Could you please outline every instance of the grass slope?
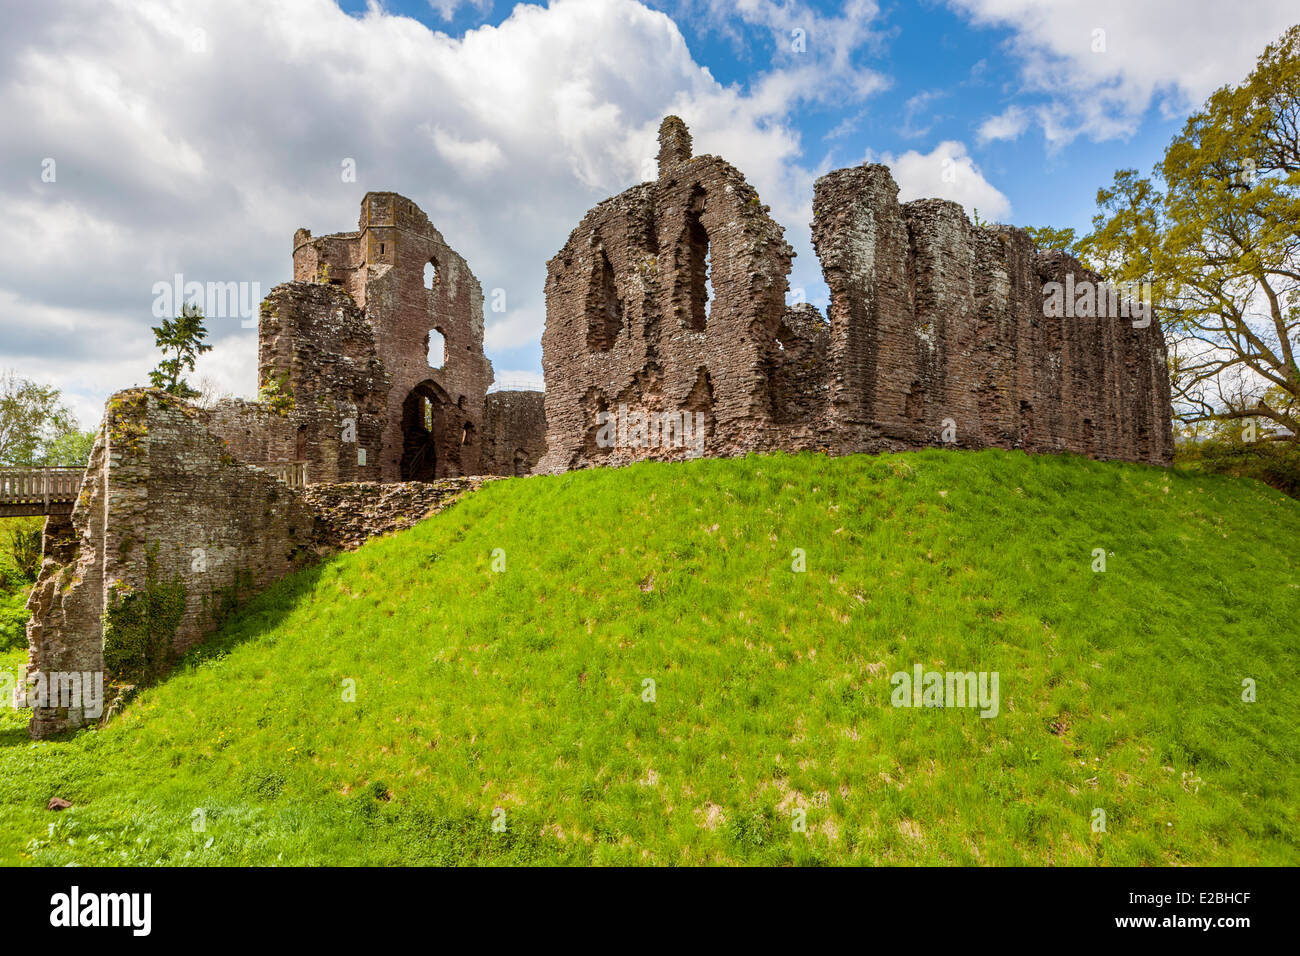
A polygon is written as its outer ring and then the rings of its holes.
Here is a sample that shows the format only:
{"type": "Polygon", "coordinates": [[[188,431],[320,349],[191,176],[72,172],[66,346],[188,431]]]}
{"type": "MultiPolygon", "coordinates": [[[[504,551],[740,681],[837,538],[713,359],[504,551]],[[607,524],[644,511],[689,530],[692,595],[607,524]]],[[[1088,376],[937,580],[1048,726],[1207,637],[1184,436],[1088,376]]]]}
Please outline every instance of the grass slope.
{"type": "Polygon", "coordinates": [[[281,582],[102,730],[32,744],[11,710],[0,734],[0,861],[44,864],[623,863],[1293,864],[1300,862],[1297,631],[1300,596],[1293,567],[1300,505],[1257,483],[1068,457],[934,451],[887,457],[776,456],[636,467],[494,483],[436,518],[281,582]],[[984,720],[974,710],[892,708],[890,675],[918,663],[929,669],[1000,672],[1001,714],[984,720]],[[76,804],[59,815],[44,809],[56,794],[76,804]],[[807,572],[792,573],[792,549],[806,550],[807,572]],[[1258,702],[1241,701],[1246,677],[1258,682],[1258,702]],[[1107,550],[1106,572],[1092,572],[1093,548],[1107,550]],[[1092,832],[1093,808],[1106,811],[1106,832],[1092,832]],[[505,551],[505,572],[492,571],[494,548],[505,551]]]}

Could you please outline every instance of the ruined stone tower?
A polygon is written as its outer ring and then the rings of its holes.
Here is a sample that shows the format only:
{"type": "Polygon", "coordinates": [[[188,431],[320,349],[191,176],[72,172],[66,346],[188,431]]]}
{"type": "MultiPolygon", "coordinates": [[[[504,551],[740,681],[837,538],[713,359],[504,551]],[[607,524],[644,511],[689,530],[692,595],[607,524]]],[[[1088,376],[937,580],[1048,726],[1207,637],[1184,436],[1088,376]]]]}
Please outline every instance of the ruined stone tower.
{"type": "Polygon", "coordinates": [[[293,241],[294,281],[275,287],[262,306],[259,327],[259,402],[225,401],[203,412],[207,427],[225,440],[233,455],[245,462],[302,462],[307,483],[358,481],[422,481],[467,475],[528,473],[542,454],[545,431],[540,393],[505,391],[486,395],[494,374],[483,350],[484,327],[481,286],[464,259],[451,248],[415,203],[393,192],[370,192],[363,198],[357,231],[314,237],[308,229],[297,229],[293,241]]]}
{"type": "MultiPolygon", "coordinates": [[[[452,249],[416,204],[396,193],[369,193],[364,197],[357,231],[313,238],[308,230],[300,229],[294,236],[294,283],[323,283],[347,292],[373,332],[373,357],[387,375],[385,395],[376,380],[366,396],[380,418],[371,448],[357,442],[381,480],[415,480],[480,473],[480,434],[486,393],[494,375],[483,351],[482,290],[465,260],[452,249]]],[[[297,363],[280,342],[284,321],[295,322],[294,330],[305,331],[305,324],[289,309],[279,328],[267,328],[262,335],[259,362],[263,382],[287,371],[296,392],[312,386],[305,363],[297,363]]],[[[355,366],[369,363],[370,355],[350,355],[355,366]]],[[[312,325],[327,336],[335,331],[316,321],[312,325]]],[[[315,342],[297,341],[294,348],[310,350],[315,342]]]]}

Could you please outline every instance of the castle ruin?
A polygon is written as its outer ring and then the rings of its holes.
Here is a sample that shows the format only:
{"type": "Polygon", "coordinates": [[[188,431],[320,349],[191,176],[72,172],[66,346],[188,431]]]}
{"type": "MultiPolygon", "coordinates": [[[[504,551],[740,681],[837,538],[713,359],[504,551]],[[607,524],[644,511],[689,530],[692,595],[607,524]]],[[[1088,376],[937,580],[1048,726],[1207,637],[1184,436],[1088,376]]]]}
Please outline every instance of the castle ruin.
{"type": "MultiPolygon", "coordinates": [[[[42,570],[29,598],[27,685],[47,689],[94,674],[106,679],[110,698],[165,671],[176,657],[214,631],[227,612],[293,570],[379,534],[408,527],[488,476],[528,474],[542,454],[545,430],[540,392],[488,390],[494,374],[483,352],[482,292],[475,276],[414,203],[394,193],[368,193],[363,200],[358,231],[314,238],[303,228],[294,235],[294,280],[274,288],[260,308],[258,356],[259,401],[225,400],[203,409],[155,389],[130,389],[111,397],[71,514],[47,519],[42,570]]],[[[77,702],[37,694],[29,727],[32,737],[48,736],[97,718],[77,702]]]]}
{"type": "MultiPolygon", "coordinates": [[[[828,317],[807,303],[786,305],[793,250],[744,175],[719,157],[695,155],[684,122],[669,116],[660,127],[658,177],[602,202],[587,214],[548,266],[543,357],[547,391],[488,391],[494,373],[483,351],[483,294],[474,274],[414,203],[394,193],[367,193],[356,231],[316,237],[303,228],[293,235],[294,280],[274,288],[260,309],[258,359],[259,401],[228,400],[204,410],[156,390],[131,389],[111,397],[71,517],[47,520],[44,564],[28,603],[29,680],[49,686],[59,675],[105,673],[120,689],[155,676],[217,626],[225,613],[293,569],[378,534],[409,526],[484,478],[663,459],[737,455],[762,450],[870,452],[937,446],[1010,448],[1169,464],[1173,449],[1165,342],[1156,318],[1053,314],[1049,288],[1102,285],[1079,262],[1058,252],[1040,252],[1019,228],[972,226],[959,204],[933,198],[903,204],[887,167],[869,165],[833,171],[815,183],[812,238],[830,294],[828,317]]],[[[48,700],[36,706],[29,730],[36,738],[79,726],[98,715],[48,700]]]]}
{"type": "Polygon", "coordinates": [[[357,231],[315,237],[305,228],[294,233],[294,281],[276,287],[262,306],[259,327],[259,381],[262,402],[223,401],[207,413],[208,424],[242,461],[293,461],[305,462],[307,482],[372,481],[420,481],[470,475],[527,473],[538,460],[540,393],[487,393],[494,374],[483,350],[483,293],[476,277],[414,202],[392,192],[370,192],[363,198],[357,231]],[[494,436],[484,455],[484,429],[494,436]]]}
{"type": "Polygon", "coordinates": [[[809,304],[785,305],[792,251],[755,192],[735,167],[715,156],[692,156],[691,136],[679,117],[667,117],[660,128],[658,180],[634,186],[591,210],[548,265],[543,360],[546,383],[547,451],[538,470],[551,472],[638,460],[733,455],[762,450],[823,450],[836,454],[898,450],[928,446],[1012,448],[1169,464],[1173,449],[1165,344],[1158,322],[1120,317],[1053,318],[1045,304],[1049,282],[1102,286],[1099,278],[1060,252],[1039,252],[1023,229],[972,226],[959,204],[935,198],[899,204],[897,187],[885,165],[834,170],[815,183],[813,240],[831,296],[827,319],[809,304]]]}

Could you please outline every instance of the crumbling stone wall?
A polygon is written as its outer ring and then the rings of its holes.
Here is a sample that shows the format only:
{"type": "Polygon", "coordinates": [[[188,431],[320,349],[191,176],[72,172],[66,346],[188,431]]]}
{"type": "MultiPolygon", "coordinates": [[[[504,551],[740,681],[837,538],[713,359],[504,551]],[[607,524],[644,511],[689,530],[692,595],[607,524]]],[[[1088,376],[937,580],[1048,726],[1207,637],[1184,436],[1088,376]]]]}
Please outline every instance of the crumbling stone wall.
{"type": "MultiPolygon", "coordinates": [[[[315,483],[298,490],[232,456],[226,442],[207,428],[208,413],[158,390],[133,388],[110,399],[71,518],[47,520],[41,572],[28,600],[28,681],[35,685],[55,674],[103,674],[105,687],[144,683],[164,673],[174,659],[207,636],[226,613],[289,572],[337,549],[356,547],[372,536],[407,528],[492,478],[467,478],[408,483],[315,483]]],[[[37,738],[84,725],[91,717],[79,706],[54,706],[48,701],[34,708],[28,731],[37,738]]]]}
{"type": "Polygon", "coordinates": [[[487,394],[482,434],[482,470],[485,475],[518,476],[530,474],[546,452],[546,426],[544,393],[524,390],[503,390],[487,394]]]}
{"type": "Polygon", "coordinates": [[[506,465],[483,463],[483,434],[487,389],[494,375],[483,351],[482,289],[464,259],[451,249],[415,203],[395,193],[369,193],[363,198],[358,231],[315,237],[303,228],[294,233],[294,281],[277,286],[262,305],[259,327],[259,402],[225,401],[204,413],[209,428],[225,439],[232,454],[246,462],[305,461],[307,483],[328,482],[430,480],[516,467],[515,452],[524,449],[531,468],[545,444],[545,425],[537,416],[509,415],[510,460],[506,465]]]}
{"type": "Polygon", "coordinates": [[[646,457],[685,458],[692,450],[668,441],[644,448],[633,442],[604,448],[595,416],[602,412],[687,412],[703,416],[703,454],[726,455],[756,445],[773,421],[773,401],[767,371],[785,312],[786,278],[793,252],[752,187],[732,165],[714,156],[692,157],[690,135],[681,120],[670,116],[661,127],[658,180],[632,187],[589,212],[548,266],[543,361],[546,384],[547,450],[538,470],[554,472],[592,464],[615,464],[646,457]]]}
{"type": "Polygon", "coordinates": [[[301,497],[314,515],[314,541],[319,551],[354,550],[370,538],[403,530],[438,512],[449,503],[494,478],[464,477],[431,482],[314,484],[302,488],[301,497]]]}
{"type": "MultiPolygon", "coordinates": [[[[262,335],[263,384],[287,371],[295,397],[331,389],[332,383],[311,381],[339,345],[323,317],[340,315],[338,304],[307,297],[306,290],[332,289],[349,300],[352,313],[342,310],[344,319],[356,318],[367,322],[374,368],[383,372],[344,404],[370,403],[376,435],[369,441],[368,470],[318,479],[422,480],[480,473],[481,433],[486,391],[494,375],[483,351],[483,290],[464,259],[451,249],[415,203],[393,192],[371,192],[363,198],[358,231],[313,238],[309,230],[299,228],[294,238],[294,281],[282,307],[295,308],[300,318],[290,335],[300,359],[286,363],[283,346],[266,341],[283,333],[264,320],[262,335]],[[430,340],[443,336],[444,354],[430,356],[430,340]],[[328,333],[320,340],[307,330],[308,317],[328,333]]],[[[371,361],[345,349],[342,361],[361,365],[371,361]]]]}
{"type": "MultiPolygon", "coordinates": [[[[312,556],[313,515],[287,486],[263,472],[239,462],[202,426],[198,410],[158,390],[137,389],[119,393],[110,400],[72,516],[77,545],[74,554],[47,541],[46,559],[28,602],[29,681],[58,672],[104,673],[106,682],[134,683],[151,678],[215,627],[223,610],[268,585],[312,556]]],[[[82,725],[86,716],[75,707],[35,707],[29,731],[37,737],[82,725]]]]}
{"type": "Polygon", "coordinates": [[[716,157],[692,157],[690,136],[680,119],[669,116],[660,128],[659,180],[634,187],[592,209],[548,266],[546,328],[543,335],[548,450],[537,470],[550,471],[688,454],[679,447],[610,440],[599,424],[615,411],[687,409],[707,412],[707,436],[696,450],[711,456],[774,448],[823,448],[840,454],[948,444],[1060,451],[1167,464],[1173,450],[1165,342],[1154,316],[1143,327],[1127,318],[1058,318],[1045,315],[1045,282],[1100,280],[1068,257],[1038,252],[1022,229],[973,226],[956,203],[933,199],[901,204],[887,167],[870,165],[830,172],[815,184],[813,240],[831,296],[827,320],[809,305],[784,305],[791,251],[755,193],[734,168],[716,157]]]}
{"type": "Polygon", "coordinates": [[[224,399],[199,412],[199,417],[210,432],[224,440],[231,455],[245,463],[283,462],[305,459],[306,448],[300,447],[298,427],[285,410],[279,410],[267,404],[239,399],[224,399]]]}
{"type": "Polygon", "coordinates": [[[869,165],[827,173],[815,186],[813,238],[831,294],[830,411],[827,427],[830,447],[841,452],[949,444],[965,447],[1016,447],[1032,452],[1071,452],[1167,465],[1173,450],[1166,348],[1158,321],[1110,317],[1047,317],[1044,287],[1051,280],[1102,283],[1075,260],[1057,253],[1039,253],[1024,231],[1006,226],[973,227],[958,204],[933,198],[899,205],[896,185],[886,166],[869,165]]]}
{"type": "Polygon", "coordinates": [[[259,330],[259,375],[262,403],[270,407],[273,417],[266,418],[271,434],[282,434],[286,421],[293,429],[294,443],[289,460],[306,460],[308,482],[380,480],[384,472],[381,451],[387,426],[387,404],[391,389],[391,375],[378,353],[373,325],[346,290],[333,285],[297,281],[276,286],[263,304],[259,330]]]}

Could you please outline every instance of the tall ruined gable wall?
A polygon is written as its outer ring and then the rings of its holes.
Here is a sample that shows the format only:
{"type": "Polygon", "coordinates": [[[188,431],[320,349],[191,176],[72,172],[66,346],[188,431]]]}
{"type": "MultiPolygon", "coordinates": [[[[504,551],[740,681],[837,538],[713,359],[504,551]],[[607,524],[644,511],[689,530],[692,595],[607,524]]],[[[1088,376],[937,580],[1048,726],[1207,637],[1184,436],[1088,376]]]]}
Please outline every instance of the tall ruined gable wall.
{"type": "Polygon", "coordinates": [[[545,290],[547,318],[542,336],[547,446],[541,470],[560,472],[576,466],[582,458],[606,454],[595,446],[595,416],[632,393],[637,375],[656,366],[660,319],[657,237],[651,187],[644,183],[600,204],[587,215],[549,264],[545,290]]]}
{"type": "MultiPolygon", "coordinates": [[[[58,672],[103,672],[106,680],[132,683],[152,676],[214,629],[224,608],[266,587],[312,555],[313,515],[287,485],[234,459],[223,443],[204,428],[198,410],[157,390],[119,392],[110,401],[73,514],[77,551],[66,564],[48,556],[28,604],[29,677],[58,672]]],[[[76,708],[35,707],[30,732],[39,736],[82,725],[86,717],[76,708]]]]}
{"type": "Polygon", "coordinates": [[[546,382],[547,453],[538,470],[554,472],[594,464],[618,464],[644,457],[675,458],[687,455],[686,447],[601,448],[597,441],[599,411],[701,412],[705,423],[704,455],[730,455],[760,443],[774,416],[769,380],[772,353],[785,311],[784,299],[792,251],[752,188],[733,166],[713,156],[690,157],[688,135],[661,151],[659,180],[635,186],[591,210],[548,266],[543,361],[546,382]],[[705,255],[713,291],[712,304],[705,305],[705,255]]]}

